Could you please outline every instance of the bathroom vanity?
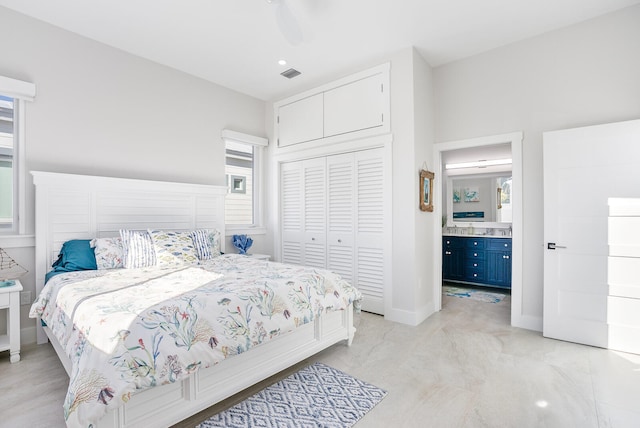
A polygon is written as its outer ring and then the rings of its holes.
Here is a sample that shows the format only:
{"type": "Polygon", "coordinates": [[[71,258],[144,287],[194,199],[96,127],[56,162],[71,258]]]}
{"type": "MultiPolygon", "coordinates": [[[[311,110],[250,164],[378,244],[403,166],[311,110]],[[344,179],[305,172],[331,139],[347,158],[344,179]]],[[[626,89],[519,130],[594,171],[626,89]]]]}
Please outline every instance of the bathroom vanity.
{"type": "Polygon", "coordinates": [[[456,282],[510,289],[511,288],[512,246],[511,236],[479,236],[443,235],[443,280],[452,282],[456,282]]]}

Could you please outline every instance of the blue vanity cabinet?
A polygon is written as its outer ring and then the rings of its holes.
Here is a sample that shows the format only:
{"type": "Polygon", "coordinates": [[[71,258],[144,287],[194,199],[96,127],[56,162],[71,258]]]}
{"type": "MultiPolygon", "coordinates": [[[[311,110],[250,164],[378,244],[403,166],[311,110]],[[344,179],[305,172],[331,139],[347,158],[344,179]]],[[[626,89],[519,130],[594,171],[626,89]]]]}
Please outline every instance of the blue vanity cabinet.
{"type": "Polygon", "coordinates": [[[472,237],[470,238],[463,238],[465,242],[464,279],[465,281],[477,283],[484,283],[486,280],[486,258],[485,245],[486,243],[484,238],[478,238],[472,237]]]}
{"type": "Polygon", "coordinates": [[[443,236],[443,278],[446,280],[451,280],[458,281],[464,279],[464,254],[465,250],[464,245],[465,243],[464,238],[457,237],[443,236]]]}
{"type": "Polygon", "coordinates": [[[511,238],[498,238],[447,236],[443,236],[443,280],[504,288],[511,288],[511,238]]]}
{"type": "Polygon", "coordinates": [[[511,288],[511,284],[512,262],[511,258],[512,252],[512,243],[511,239],[488,238],[487,241],[487,250],[486,254],[487,258],[487,282],[492,286],[504,288],[511,288]]]}

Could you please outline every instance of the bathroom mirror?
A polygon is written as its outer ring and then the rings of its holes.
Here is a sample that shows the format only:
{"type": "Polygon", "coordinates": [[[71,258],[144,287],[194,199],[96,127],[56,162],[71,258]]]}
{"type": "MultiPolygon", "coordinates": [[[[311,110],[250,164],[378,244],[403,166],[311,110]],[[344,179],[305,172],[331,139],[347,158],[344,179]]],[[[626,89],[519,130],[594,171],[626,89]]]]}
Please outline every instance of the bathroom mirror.
{"type": "Polygon", "coordinates": [[[447,213],[447,226],[491,228],[507,228],[511,226],[512,218],[512,180],[510,172],[502,172],[493,174],[461,175],[448,178],[446,183],[447,213]]]}

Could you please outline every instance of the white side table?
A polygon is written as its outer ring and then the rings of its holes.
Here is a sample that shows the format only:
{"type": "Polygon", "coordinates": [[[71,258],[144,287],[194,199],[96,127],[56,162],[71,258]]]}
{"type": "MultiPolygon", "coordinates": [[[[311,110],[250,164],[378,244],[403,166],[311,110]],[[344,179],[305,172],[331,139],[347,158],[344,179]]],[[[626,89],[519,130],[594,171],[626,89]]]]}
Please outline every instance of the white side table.
{"type": "Polygon", "coordinates": [[[22,284],[17,279],[15,285],[3,287],[0,287],[0,309],[7,309],[7,335],[0,335],[0,351],[10,350],[10,362],[13,363],[20,361],[20,293],[23,289],[22,284]]]}
{"type": "Polygon", "coordinates": [[[261,260],[269,261],[271,256],[267,254],[263,254],[251,253],[246,255],[249,257],[251,257],[256,259],[261,260]]]}

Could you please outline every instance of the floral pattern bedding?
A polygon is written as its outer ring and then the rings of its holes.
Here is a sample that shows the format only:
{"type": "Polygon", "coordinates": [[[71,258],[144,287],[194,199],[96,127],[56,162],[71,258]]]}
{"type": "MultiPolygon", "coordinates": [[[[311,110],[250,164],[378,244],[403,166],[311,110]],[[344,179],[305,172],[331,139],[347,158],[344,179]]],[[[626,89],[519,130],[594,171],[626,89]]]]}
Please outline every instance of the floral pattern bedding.
{"type": "Polygon", "coordinates": [[[168,269],[150,268],[84,271],[61,274],[51,279],[31,308],[30,317],[40,316],[58,339],[72,363],[69,388],[64,403],[64,411],[68,426],[88,426],[102,417],[108,409],[122,405],[135,393],[154,386],[175,382],[202,368],[209,367],[314,320],[324,312],[345,309],[352,303],[359,310],[360,293],[347,282],[331,272],[305,267],[262,261],[239,255],[222,255],[200,265],[168,269]]]}

